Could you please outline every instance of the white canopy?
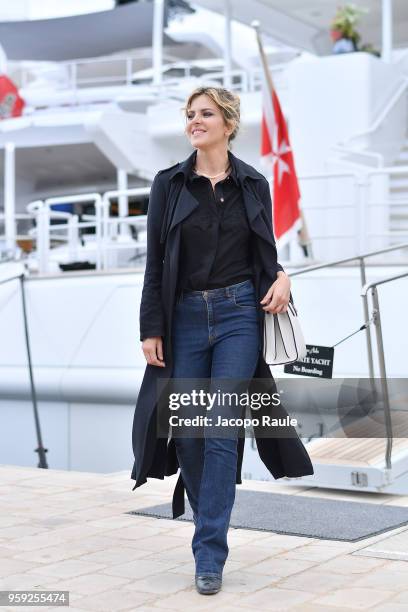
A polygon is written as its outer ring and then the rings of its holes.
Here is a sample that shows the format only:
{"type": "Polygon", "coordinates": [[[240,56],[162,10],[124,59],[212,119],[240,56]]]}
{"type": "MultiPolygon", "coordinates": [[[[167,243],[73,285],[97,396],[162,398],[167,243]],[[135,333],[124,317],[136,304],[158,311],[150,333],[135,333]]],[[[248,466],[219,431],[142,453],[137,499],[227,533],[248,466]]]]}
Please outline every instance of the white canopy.
{"type": "MultiPolygon", "coordinates": [[[[40,20],[6,22],[0,23],[0,42],[9,60],[33,60],[60,61],[102,56],[128,49],[152,46],[153,2],[138,2],[120,6],[112,10],[68,17],[40,20]]],[[[164,44],[177,44],[164,35],[163,40],[164,44]]],[[[164,26],[167,26],[167,15],[165,11],[164,26]]]]}

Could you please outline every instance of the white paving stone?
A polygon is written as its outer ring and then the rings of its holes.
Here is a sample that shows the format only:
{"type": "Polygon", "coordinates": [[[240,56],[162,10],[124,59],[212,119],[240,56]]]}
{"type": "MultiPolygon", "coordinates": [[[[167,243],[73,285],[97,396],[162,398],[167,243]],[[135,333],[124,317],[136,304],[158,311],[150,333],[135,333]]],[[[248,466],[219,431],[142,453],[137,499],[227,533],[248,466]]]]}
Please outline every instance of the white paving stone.
{"type": "Polygon", "coordinates": [[[393,594],[391,591],[369,588],[347,587],[343,587],[342,589],[338,589],[315,600],[317,604],[331,606],[348,606],[350,609],[365,610],[369,609],[378,604],[390,599],[393,594]]]}
{"type": "MultiPolygon", "coordinates": [[[[297,610],[301,612],[321,612],[362,609],[390,612],[408,611],[408,565],[407,561],[369,556],[387,546],[386,552],[400,554],[408,548],[408,528],[404,527],[353,543],[265,532],[260,530],[230,529],[228,536],[230,552],[225,568],[222,591],[213,597],[203,597],[196,592],[194,584],[195,567],[191,549],[194,525],[190,522],[128,514],[133,509],[170,502],[177,477],[150,480],[135,491],[128,471],[111,474],[98,474],[0,465],[0,589],[69,590],[72,612],[102,612],[217,609],[221,612],[252,610],[297,610]]],[[[408,497],[360,494],[330,490],[323,491],[307,486],[288,486],[283,479],[280,483],[244,481],[244,489],[300,496],[313,496],[391,505],[408,505],[408,497]]]]}
{"type": "Polygon", "coordinates": [[[255,608],[258,610],[289,610],[292,606],[305,603],[312,600],[315,596],[313,593],[305,591],[299,590],[298,591],[282,589],[278,587],[271,587],[262,589],[252,594],[241,597],[239,601],[239,605],[245,607],[255,608]]]}

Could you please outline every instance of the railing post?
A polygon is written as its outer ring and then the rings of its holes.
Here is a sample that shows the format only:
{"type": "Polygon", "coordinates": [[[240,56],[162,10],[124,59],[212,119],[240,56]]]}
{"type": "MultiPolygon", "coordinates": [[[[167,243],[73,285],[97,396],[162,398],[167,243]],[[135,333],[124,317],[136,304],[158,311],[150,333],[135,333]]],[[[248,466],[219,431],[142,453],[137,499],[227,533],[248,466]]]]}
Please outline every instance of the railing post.
{"type": "Polygon", "coordinates": [[[389,397],[385,363],[383,340],[380,315],[380,311],[377,287],[373,286],[371,289],[371,293],[373,302],[373,314],[376,331],[378,355],[382,390],[384,406],[384,412],[387,440],[385,456],[385,461],[387,469],[391,469],[392,465],[391,463],[393,436],[389,397]]]}
{"type": "Polygon", "coordinates": [[[153,23],[152,51],[153,57],[153,85],[157,85],[161,86],[163,78],[162,72],[163,62],[163,31],[164,9],[164,0],[154,0],[153,23]]]}
{"type": "Polygon", "coordinates": [[[224,26],[224,61],[223,82],[223,86],[230,90],[232,84],[232,78],[231,74],[232,68],[232,51],[231,28],[232,13],[231,0],[224,0],[224,9],[225,13],[224,26]]]}
{"type": "Polygon", "coordinates": [[[391,63],[392,58],[393,36],[393,11],[392,0],[382,0],[381,17],[382,39],[381,59],[387,63],[391,63]]]}
{"type": "MultiPolygon", "coordinates": [[[[374,380],[374,370],[373,357],[370,325],[368,325],[365,330],[366,336],[367,351],[369,371],[370,380],[374,380]]],[[[361,288],[366,284],[366,280],[365,265],[364,256],[359,257],[360,268],[361,288]]],[[[369,313],[368,300],[367,293],[362,296],[363,300],[364,320],[368,321],[369,317],[369,313]]]]}
{"type": "Polygon", "coordinates": [[[37,242],[38,260],[39,272],[44,273],[48,272],[50,245],[49,215],[49,207],[42,201],[37,210],[37,242]]]}
{"type": "Polygon", "coordinates": [[[360,253],[364,253],[366,246],[366,215],[367,193],[367,188],[368,182],[366,176],[361,176],[356,180],[357,192],[357,209],[358,213],[357,230],[356,250],[360,253]]]}
{"type": "MultiPolygon", "coordinates": [[[[118,191],[122,193],[118,197],[118,218],[121,219],[127,217],[129,213],[128,197],[126,194],[128,187],[128,179],[127,172],[122,169],[117,169],[117,177],[118,191]]],[[[119,226],[119,235],[128,235],[128,228],[121,224],[119,226]]]]}
{"type": "Polygon", "coordinates": [[[79,218],[78,215],[72,215],[68,220],[68,247],[69,257],[71,261],[75,260],[77,256],[79,238],[78,221],[79,218]]]}
{"type": "Polygon", "coordinates": [[[16,228],[15,205],[15,145],[12,141],[5,144],[4,163],[4,202],[5,224],[5,236],[7,249],[14,251],[16,244],[16,228]]]}
{"type": "Polygon", "coordinates": [[[39,468],[48,469],[48,465],[46,455],[47,449],[43,446],[39,416],[37,403],[37,399],[34,381],[30,343],[25,295],[24,282],[24,273],[20,277],[20,282],[24,327],[27,356],[32,400],[34,412],[34,417],[38,446],[38,448],[34,451],[38,453],[39,461],[38,466],[39,468]]]}
{"type": "Polygon", "coordinates": [[[104,228],[105,223],[104,219],[105,215],[104,210],[104,206],[105,202],[99,195],[95,200],[95,211],[96,221],[95,228],[96,250],[96,269],[99,270],[102,268],[102,261],[104,261],[104,267],[106,267],[106,262],[102,259],[104,256],[104,250],[103,248],[104,244],[105,226],[104,228]]]}

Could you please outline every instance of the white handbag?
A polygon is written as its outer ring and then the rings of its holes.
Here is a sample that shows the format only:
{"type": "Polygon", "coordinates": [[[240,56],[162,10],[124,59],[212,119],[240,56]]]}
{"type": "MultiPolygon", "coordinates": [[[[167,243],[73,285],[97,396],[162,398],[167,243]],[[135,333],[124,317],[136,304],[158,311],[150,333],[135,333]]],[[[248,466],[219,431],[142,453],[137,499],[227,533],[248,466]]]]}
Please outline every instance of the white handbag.
{"type": "Polygon", "coordinates": [[[302,331],[299,322],[296,309],[293,302],[289,302],[287,312],[276,314],[265,312],[264,329],[264,341],[263,354],[265,361],[268,365],[277,365],[291,363],[303,358],[307,355],[306,347],[302,331]]]}

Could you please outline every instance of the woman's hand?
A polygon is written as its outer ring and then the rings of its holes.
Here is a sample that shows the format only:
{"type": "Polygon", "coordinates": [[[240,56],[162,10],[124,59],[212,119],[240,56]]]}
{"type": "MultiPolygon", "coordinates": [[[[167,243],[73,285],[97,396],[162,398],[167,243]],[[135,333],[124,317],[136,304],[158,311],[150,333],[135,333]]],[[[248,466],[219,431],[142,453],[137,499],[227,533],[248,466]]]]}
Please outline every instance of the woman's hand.
{"type": "Polygon", "coordinates": [[[284,271],[278,271],[277,276],[277,280],[273,283],[260,303],[264,305],[262,309],[266,312],[270,312],[274,314],[287,312],[288,302],[289,304],[291,281],[284,271]]]}
{"type": "Polygon", "coordinates": [[[161,336],[156,336],[158,337],[146,338],[142,343],[142,349],[144,353],[146,360],[148,364],[161,367],[165,367],[165,363],[163,360],[163,342],[161,336]]]}

